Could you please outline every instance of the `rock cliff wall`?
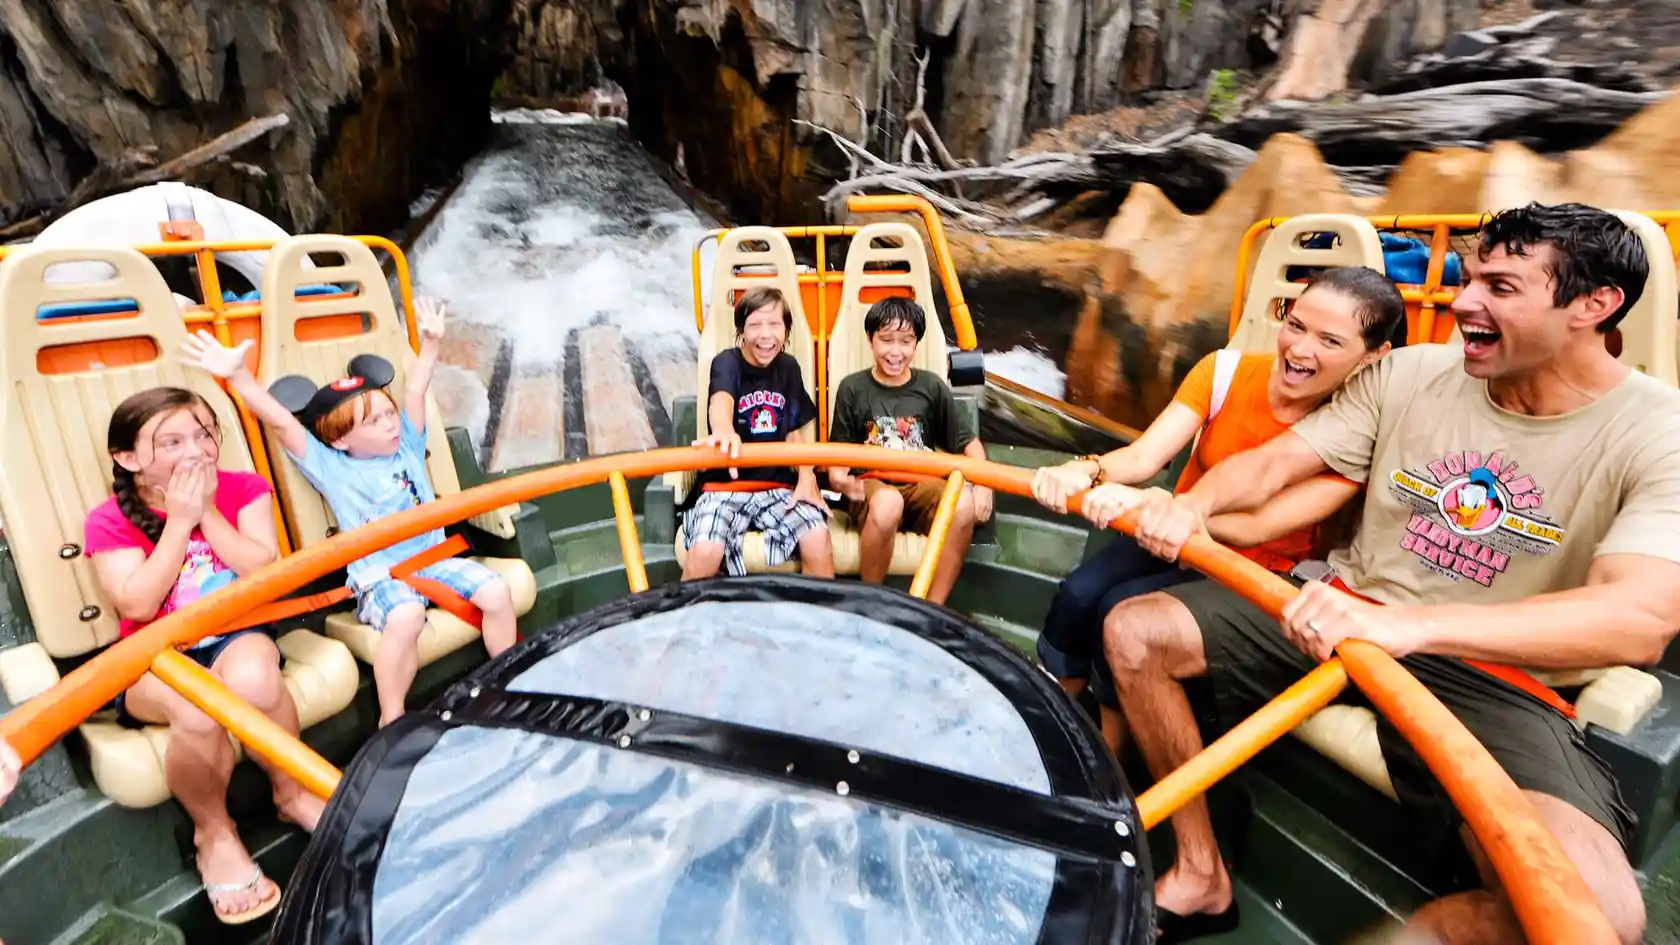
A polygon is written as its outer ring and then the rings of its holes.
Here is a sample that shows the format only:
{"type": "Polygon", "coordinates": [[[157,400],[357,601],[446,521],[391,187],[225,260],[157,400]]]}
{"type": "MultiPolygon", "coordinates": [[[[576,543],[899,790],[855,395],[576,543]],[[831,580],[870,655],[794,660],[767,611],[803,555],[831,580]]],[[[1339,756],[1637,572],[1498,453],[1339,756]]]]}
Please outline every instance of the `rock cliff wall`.
{"type": "MultiPolygon", "coordinates": [[[[816,125],[884,154],[898,155],[913,113],[921,108],[955,159],[995,164],[1032,134],[1079,114],[1104,111],[1139,93],[1199,88],[1220,70],[1246,70],[1272,63],[1282,48],[1280,39],[1295,23],[1337,16],[1337,0],[649,0],[514,0],[513,64],[497,89],[503,100],[524,105],[576,94],[605,76],[625,88],[636,135],[661,159],[682,165],[694,183],[754,222],[807,222],[820,211],[814,197],[848,170],[849,158],[816,125]]],[[[1370,50],[1354,73],[1375,73],[1390,58],[1430,51],[1479,14],[1479,0],[1395,0],[1359,10],[1370,50]]]]}
{"type": "Polygon", "coordinates": [[[262,3],[228,3],[221,0],[0,0],[0,205],[0,222],[13,221],[62,202],[96,169],[114,180],[139,167],[179,156],[250,118],[286,112],[290,124],[199,173],[194,181],[248,204],[291,229],[326,228],[385,229],[405,220],[410,200],[474,153],[488,127],[487,98],[505,52],[502,37],[512,0],[274,0],[262,3]]]}

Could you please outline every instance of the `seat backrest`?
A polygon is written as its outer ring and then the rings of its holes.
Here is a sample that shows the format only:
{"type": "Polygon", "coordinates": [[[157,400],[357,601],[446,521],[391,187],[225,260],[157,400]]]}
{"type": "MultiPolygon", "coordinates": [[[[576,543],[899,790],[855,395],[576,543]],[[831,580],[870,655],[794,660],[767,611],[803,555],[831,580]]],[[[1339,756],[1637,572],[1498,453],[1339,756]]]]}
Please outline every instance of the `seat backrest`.
{"type": "Polygon", "coordinates": [[[1248,282],[1241,318],[1226,347],[1252,352],[1273,352],[1280,324],[1278,301],[1299,298],[1306,284],[1288,280],[1288,270],[1293,267],[1333,267],[1366,266],[1385,273],[1381,241],[1376,229],[1365,219],[1347,214],[1311,214],[1290,218],[1272,230],[1261,249],[1248,282]],[[1305,239],[1325,232],[1334,236],[1328,248],[1312,248],[1302,245],[1305,239]]]}
{"type": "MultiPolygon", "coordinates": [[[[1649,273],[1641,298],[1618,325],[1622,340],[1620,362],[1673,386],[1680,382],[1680,331],[1677,327],[1676,305],[1680,295],[1672,246],[1667,239],[1664,229],[1649,217],[1633,211],[1611,211],[1629,225],[1644,243],[1648,259],[1649,273]]],[[[1448,344],[1458,346],[1464,342],[1455,323],[1448,344]]]]}
{"type": "Polygon", "coordinates": [[[1662,227],[1645,214],[1628,211],[1613,211],[1640,236],[1648,255],[1649,273],[1641,298],[1618,325],[1622,338],[1621,362],[1673,386],[1677,384],[1680,332],[1677,328],[1677,281],[1673,250],[1662,227]]]}
{"type": "Polygon", "coordinates": [[[81,554],[85,516],[110,496],[112,460],[105,445],[110,413],[129,395],[158,386],[184,387],[202,395],[215,413],[223,436],[220,467],[232,471],[255,471],[235,406],[210,375],[181,364],[178,350],[188,334],[174,296],[152,262],[131,248],[78,249],[25,247],[0,262],[0,430],[0,520],[20,577],[37,639],[54,658],[80,656],[116,640],[118,616],[100,592],[89,560],[81,554]],[[133,299],[129,312],[105,316],[39,319],[42,305],[133,299]],[[48,283],[47,268],[65,262],[98,264],[78,268],[96,281],[48,283]]]}
{"type": "MultiPolygon", "coordinates": [[[[726,230],[719,238],[710,282],[711,291],[704,324],[697,348],[697,426],[699,438],[710,434],[707,407],[711,365],[716,355],[738,344],[733,315],[734,303],[746,290],[768,287],[780,290],[789,307],[792,324],[786,351],[798,361],[806,391],[816,398],[815,344],[804,312],[799,289],[797,264],[787,236],[769,226],[749,226],[726,230]]],[[[802,435],[812,440],[812,425],[802,428],[802,435]]]]}
{"type": "MultiPolygon", "coordinates": [[[[265,387],[281,377],[297,373],[321,385],[344,377],[348,362],[358,354],[375,354],[388,360],[397,371],[390,388],[400,407],[408,371],[415,357],[383,271],[371,250],[359,241],[339,235],[300,235],[278,240],[270,251],[262,288],[262,331],[260,381],[265,387]],[[362,332],[322,337],[303,326],[316,319],[335,318],[343,325],[345,315],[363,315],[362,332]],[[298,296],[300,286],[332,284],[354,294],[298,296]],[[342,257],[341,265],[309,265],[309,254],[332,254],[342,257]]],[[[336,524],[327,505],[286,454],[273,431],[266,431],[267,447],[294,547],[303,548],[324,538],[336,524]]],[[[461,491],[440,413],[433,398],[428,395],[426,412],[428,467],[434,491],[441,496],[461,491]]]]}
{"type": "Polygon", "coordinates": [[[948,379],[949,367],[948,344],[934,298],[927,251],[921,235],[910,225],[900,222],[880,222],[859,228],[847,249],[841,303],[828,341],[828,416],[832,418],[839,383],[847,375],[873,367],[873,358],[864,329],[865,317],[871,305],[880,298],[897,294],[909,294],[925,309],[927,326],[911,366],[948,379]]]}

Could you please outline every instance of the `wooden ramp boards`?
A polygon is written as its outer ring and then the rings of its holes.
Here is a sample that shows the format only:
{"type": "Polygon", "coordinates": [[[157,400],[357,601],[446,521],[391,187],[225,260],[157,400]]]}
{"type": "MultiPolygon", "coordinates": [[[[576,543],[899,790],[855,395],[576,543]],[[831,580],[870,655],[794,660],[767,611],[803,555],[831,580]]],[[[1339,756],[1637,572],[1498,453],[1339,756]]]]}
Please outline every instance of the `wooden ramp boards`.
{"type": "Polygon", "coordinates": [[[468,428],[484,466],[491,471],[506,471],[592,455],[645,450],[674,443],[669,414],[677,397],[693,394],[695,343],[687,336],[628,337],[618,326],[599,318],[594,324],[568,329],[558,356],[524,351],[494,327],[465,324],[453,328],[446,339],[435,389],[446,425],[468,428]]]}

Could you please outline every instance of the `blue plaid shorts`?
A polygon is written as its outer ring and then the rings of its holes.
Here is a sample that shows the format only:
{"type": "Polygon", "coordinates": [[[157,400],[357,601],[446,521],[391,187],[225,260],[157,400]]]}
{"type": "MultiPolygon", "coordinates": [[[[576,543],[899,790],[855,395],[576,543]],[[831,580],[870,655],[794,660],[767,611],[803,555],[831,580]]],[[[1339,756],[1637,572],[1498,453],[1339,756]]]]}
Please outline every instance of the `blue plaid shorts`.
{"type": "Polygon", "coordinates": [[[742,555],[742,538],[750,531],[760,531],[763,537],[766,563],[774,567],[790,559],[804,536],[815,529],[828,527],[824,512],[809,504],[794,500],[792,489],[772,489],[758,492],[702,492],[684,518],[684,533],[688,548],[703,542],[716,542],[724,545],[726,573],[733,576],[744,575],[746,571],[742,555]]]}
{"type": "MultiPolygon", "coordinates": [[[[376,630],[383,630],[390,612],[403,604],[416,603],[429,608],[432,603],[407,584],[395,578],[387,578],[374,584],[357,595],[356,619],[376,630]]],[[[500,577],[495,571],[476,561],[458,557],[446,559],[416,572],[416,576],[437,580],[469,601],[486,584],[500,577]]]]}

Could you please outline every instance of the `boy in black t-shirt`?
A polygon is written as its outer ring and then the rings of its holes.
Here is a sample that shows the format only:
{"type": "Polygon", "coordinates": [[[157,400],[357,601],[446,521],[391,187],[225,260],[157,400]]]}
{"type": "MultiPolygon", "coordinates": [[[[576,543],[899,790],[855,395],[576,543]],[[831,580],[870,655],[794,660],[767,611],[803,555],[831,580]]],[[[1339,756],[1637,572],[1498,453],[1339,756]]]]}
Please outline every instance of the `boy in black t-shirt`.
{"type": "MultiPolygon", "coordinates": [[[[685,513],[684,530],[687,546],[683,580],[713,577],[724,566],[730,575],[746,574],[741,541],[753,529],[762,532],[766,562],[773,567],[799,553],[803,574],[821,577],[833,577],[832,547],[826,521],[829,512],[818,488],[813,467],[754,469],[752,480],[741,480],[737,470],[709,470],[698,473],[692,507],[685,513]]],[[[736,456],[741,442],[799,442],[798,430],[816,416],[816,408],[805,388],[798,362],[784,350],[792,327],[792,313],[779,289],[765,288],[746,292],[733,309],[739,344],[713,358],[705,409],[711,435],[693,445],[710,445],[736,456]]]]}
{"type": "MultiPolygon", "coordinates": [[[[877,301],[866,314],[864,324],[875,366],[843,378],[837,391],[829,441],[882,446],[890,448],[958,453],[982,459],[986,456],[977,435],[959,415],[951,389],[940,376],[910,367],[928,323],[923,308],[911,299],[896,297],[877,301]]],[[[895,533],[901,528],[927,533],[944,489],[942,480],[922,478],[915,481],[887,482],[868,473],[854,477],[849,469],[829,468],[831,485],[847,497],[847,512],[860,531],[860,578],[873,584],[883,581],[890,567],[895,533]]],[[[990,518],[993,501],[991,490],[969,484],[961,495],[927,599],[943,605],[956,581],[976,523],[990,518]]]]}

